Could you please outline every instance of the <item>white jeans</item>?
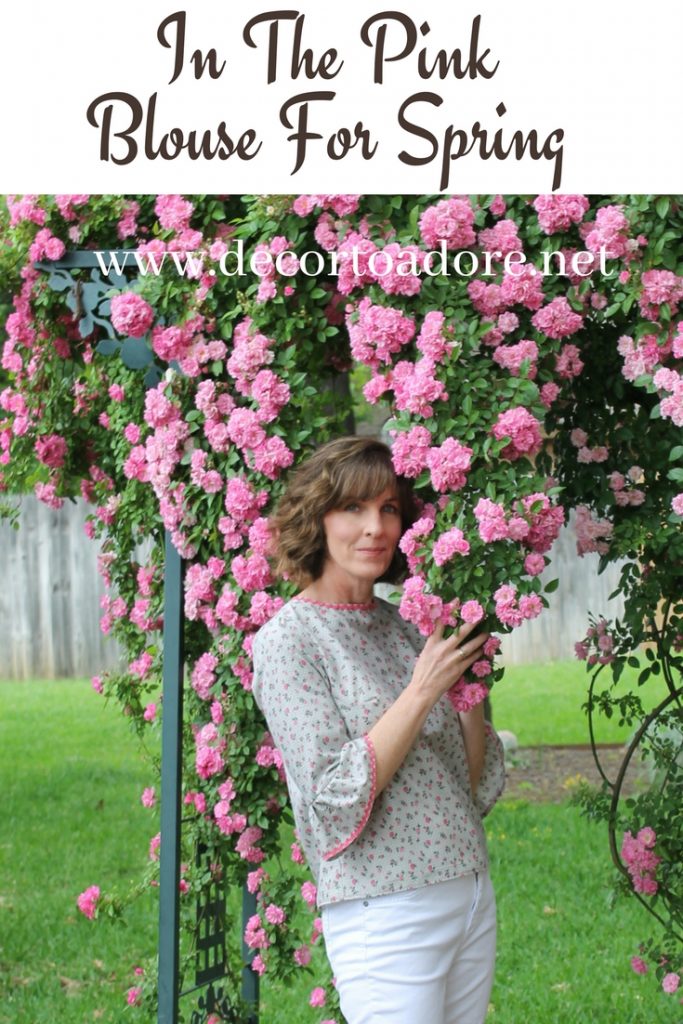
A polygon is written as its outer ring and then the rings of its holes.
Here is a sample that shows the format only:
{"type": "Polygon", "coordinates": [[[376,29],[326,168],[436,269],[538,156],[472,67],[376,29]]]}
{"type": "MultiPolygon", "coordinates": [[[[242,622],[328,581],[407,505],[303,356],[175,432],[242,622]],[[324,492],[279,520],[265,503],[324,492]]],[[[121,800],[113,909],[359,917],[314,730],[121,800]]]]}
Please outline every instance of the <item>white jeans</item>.
{"type": "Polygon", "coordinates": [[[402,892],[324,905],[322,912],[325,945],[339,993],[342,1011],[348,1024],[483,1024],[493,980],[496,940],[496,900],[488,873],[471,873],[454,879],[402,892]]]}

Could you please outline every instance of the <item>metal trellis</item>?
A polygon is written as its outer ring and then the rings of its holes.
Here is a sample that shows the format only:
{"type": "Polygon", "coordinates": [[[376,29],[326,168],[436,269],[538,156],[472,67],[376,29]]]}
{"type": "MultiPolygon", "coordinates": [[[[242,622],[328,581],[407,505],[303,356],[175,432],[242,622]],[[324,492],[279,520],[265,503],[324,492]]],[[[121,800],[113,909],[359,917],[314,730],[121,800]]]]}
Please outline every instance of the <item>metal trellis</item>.
{"type": "MultiPolygon", "coordinates": [[[[184,562],[166,532],[165,545],[163,656],[163,708],[161,786],[161,826],[159,903],[158,1024],[177,1024],[181,998],[197,993],[197,1005],[191,1013],[190,1024],[204,1024],[213,1013],[235,1024],[258,1024],[259,978],[250,965],[255,953],[242,941],[242,999],[249,1007],[247,1020],[240,1020],[222,984],[227,975],[226,927],[227,921],[227,892],[218,879],[210,885],[206,899],[196,901],[195,912],[196,944],[194,985],[180,991],[180,893],[182,813],[181,802],[184,659],[183,598],[184,562]]],[[[155,386],[162,376],[147,338],[118,339],[111,323],[109,292],[129,286],[131,275],[113,271],[105,275],[94,251],[79,250],[66,253],[60,260],[36,262],[35,267],[48,275],[49,288],[65,293],[65,303],[77,320],[81,338],[87,338],[99,327],[103,334],[94,347],[102,355],[119,355],[127,367],[145,372],[144,382],[147,387],[155,386]],[[89,272],[86,280],[74,272],[89,272]]],[[[242,895],[242,935],[248,918],[256,912],[256,897],[244,887],[242,895]]],[[[123,262],[126,250],[110,250],[107,254],[123,262]]],[[[205,855],[201,846],[196,852],[197,859],[205,855]]],[[[134,273],[137,265],[125,268],[134,273]]]]}

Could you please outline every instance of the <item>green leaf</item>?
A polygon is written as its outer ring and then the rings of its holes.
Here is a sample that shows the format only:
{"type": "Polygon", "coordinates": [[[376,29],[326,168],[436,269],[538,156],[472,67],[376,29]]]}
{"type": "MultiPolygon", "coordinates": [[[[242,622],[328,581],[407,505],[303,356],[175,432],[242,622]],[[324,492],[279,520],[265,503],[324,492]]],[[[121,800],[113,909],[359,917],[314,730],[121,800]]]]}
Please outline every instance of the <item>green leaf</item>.
{"type": "Polygon", "coordinates": [[[667,196],[662,196],[658,198],[655,204],[655,208],[657,215],[661,218],[665,218],[669,210],[670,202],[667,196]]]}
{"type": "Polygon", "coordinates": [[[544,593],[551,593],[557,590],[559,583],[559,578],[555,578],[547,583],[544,588],[544,593]]]}

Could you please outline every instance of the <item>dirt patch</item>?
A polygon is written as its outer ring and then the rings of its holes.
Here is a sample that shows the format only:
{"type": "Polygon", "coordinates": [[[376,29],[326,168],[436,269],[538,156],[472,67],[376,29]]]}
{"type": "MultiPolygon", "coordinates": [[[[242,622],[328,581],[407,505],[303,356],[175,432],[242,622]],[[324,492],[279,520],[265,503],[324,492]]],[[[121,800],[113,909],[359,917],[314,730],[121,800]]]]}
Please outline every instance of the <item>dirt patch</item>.
{"type": "MultiPolygon", "coordinates": [[[[519,749],[507,757],[507,778],[506,787],[503,795],[505,799],[523,799],[535,802],[561,802],[567,800],[580,782],[585,781],[594,786],[599,786],[602,780],[589,745],[582,746],[543,746],[519,749]]],[[[619,745],[598,746],[601,765],[609,780],[615,781],[624,757],[625,748],[619,745]]],[[[622,791],[625,796],[641,790],[647,786],[647,773],[642,763],[634,759],[629,766],[622,791]]]]}

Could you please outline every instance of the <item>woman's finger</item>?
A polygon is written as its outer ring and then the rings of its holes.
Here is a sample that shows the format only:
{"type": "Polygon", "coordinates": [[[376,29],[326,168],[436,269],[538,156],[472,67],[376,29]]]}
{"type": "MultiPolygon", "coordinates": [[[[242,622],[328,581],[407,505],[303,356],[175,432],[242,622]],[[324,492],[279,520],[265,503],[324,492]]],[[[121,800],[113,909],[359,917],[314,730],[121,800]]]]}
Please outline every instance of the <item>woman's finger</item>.
{"type": "Polygon", "coordinates": [[[427,639],[435,642],[440,640],[443,638],[444,626],[443,622],[440,620],[436,620],[433,631],[427,639]]]}
{"type": "Polygon", "coordinates": [[[479,653],[486,641],[489,637],[489,633],[482,633],[472,638],[464,643],[459,644],[458,649],[459,651],[464,652],[465,656],[469,656],[473,652],[479,653]]]}

